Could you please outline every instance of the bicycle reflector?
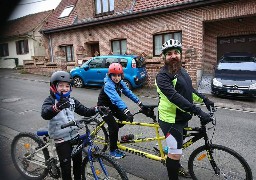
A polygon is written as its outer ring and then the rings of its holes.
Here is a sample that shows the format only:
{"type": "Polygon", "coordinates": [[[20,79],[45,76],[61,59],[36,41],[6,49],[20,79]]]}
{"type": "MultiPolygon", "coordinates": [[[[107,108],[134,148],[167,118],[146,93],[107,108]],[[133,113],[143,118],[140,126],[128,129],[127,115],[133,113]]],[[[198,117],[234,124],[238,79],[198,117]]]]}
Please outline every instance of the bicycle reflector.
{"type": "Polygon", "coordinates": [[[25,143],[24,145],[25,149],[29,149],[30,148],[30,144],[29,143],[25,143]]]}
{"type": "Polygon", "coordinates": [[[98,169],[96,169],[95,172],[97,176],[101,174],[101,171],[98,169]]]}
{"type": "Polygon", "coordinates": [[[206,156],[206,153],[204,153],[200,155],[197,159],[199,161],[203,160],[206,156]]]}

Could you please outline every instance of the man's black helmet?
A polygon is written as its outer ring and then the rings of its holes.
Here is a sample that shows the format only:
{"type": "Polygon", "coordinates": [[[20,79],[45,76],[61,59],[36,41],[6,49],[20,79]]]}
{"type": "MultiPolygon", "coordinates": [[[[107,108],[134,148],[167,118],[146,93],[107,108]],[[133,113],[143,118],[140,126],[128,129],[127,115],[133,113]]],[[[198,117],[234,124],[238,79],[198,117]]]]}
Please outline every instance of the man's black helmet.
{"type": "Polygon", "coordinates": [[[71,84],[72,86],[73,80],[71,76],[68,72],[62,71],[56,71],[58,72],[54,72],[51,77],[50,80],[50,85],[55,85],[60,81],[67,82],[71,84]]]}

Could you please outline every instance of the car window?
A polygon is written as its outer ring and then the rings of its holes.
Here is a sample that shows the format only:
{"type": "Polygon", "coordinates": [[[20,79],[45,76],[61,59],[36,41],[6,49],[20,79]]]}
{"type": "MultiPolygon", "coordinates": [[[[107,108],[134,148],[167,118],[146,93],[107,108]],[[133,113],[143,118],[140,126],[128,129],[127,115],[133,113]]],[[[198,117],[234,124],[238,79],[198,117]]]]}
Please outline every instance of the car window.
{"type": "Polygon", "coordinates": [[[105,68],[108,68],[111,63],[118,63],[118,59],[116,58],[106,58],[105,63],[105,68]]]}
{"type": "Polygon", "coordinates": [[[256,62],[256,61],[255,57],[241,57],[237,56],[239,57],[226,57],[222,58],[220,62],[225,63],[223,62],[228,63],[232,63],[247,62],[256,62]]]}
{"type": "Polygon", "coordinates": [[[92,68],[102,68],[103,66],[103,58],[97,58],[93,59],[91,62],[90,60],[89,67],[92,68]]]}
{"type": "Polygon", "coordinates": [[[233,63],[219,63],[218,67],[216,68],[219,70],[243,70],[252,71],[256,71],[256,62],[241,62],[237,63],[231,62],[233,63]]]}
{"type": "Polygon", "coordinates": [[[123,66],[121,67],[126,68],[127,66],[127,64],[128,60],[124,58],[120,58],[119,61],[119,63],[123,66]]]}
{"type": "Polygon", "coordinates": [[[136,67],[139,68],[144,67],[145,63],[145,59],[142,57],[137,57],[135,58],[134,58],[136,63],[136,67]]]}

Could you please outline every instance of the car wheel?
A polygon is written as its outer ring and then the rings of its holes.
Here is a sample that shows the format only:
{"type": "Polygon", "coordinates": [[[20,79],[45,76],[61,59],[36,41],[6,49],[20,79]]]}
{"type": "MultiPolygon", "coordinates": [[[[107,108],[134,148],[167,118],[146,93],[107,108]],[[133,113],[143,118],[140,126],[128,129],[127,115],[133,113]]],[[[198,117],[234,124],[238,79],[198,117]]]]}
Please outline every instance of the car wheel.
{"type": "Polygon", "coordinates": [[[74,86],[78,88],[80,88],[84,86],[83,80],[79,77],[75,77],[73,78],[74,82],[74,86]]]}
{"type": "Polygon", "coordinates": [[[123,81],[129,89],[132,89],[131,83],[127,80],[123,80],[123,81]]]}

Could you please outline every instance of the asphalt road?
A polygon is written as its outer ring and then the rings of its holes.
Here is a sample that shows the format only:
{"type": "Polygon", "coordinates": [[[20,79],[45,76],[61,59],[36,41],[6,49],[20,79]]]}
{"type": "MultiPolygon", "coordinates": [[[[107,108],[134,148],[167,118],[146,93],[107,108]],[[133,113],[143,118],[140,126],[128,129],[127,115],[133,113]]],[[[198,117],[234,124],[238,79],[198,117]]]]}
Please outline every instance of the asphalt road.
{"type": "MultiPolygon", "coordinates": [[[[40,117],[40,112],[42,103],[49,93],[48,77],[29,75],[24,75],[8,70],[0,70],[0,84],[1,88],[0,101],[0,118],[0,144],[1,142],[0,151],[0,166],[1,168],[0,179],[22,179],[22,178],[13,167],[10,156],[10,143],[15,134],[15,133],[25,131],[35,132],[38,128],[45,127],[47,122],[40,117]]],[[[247,160],[253,171],[253,176],[256,177],[256,156],[255,152],[256,136],[255,132],[256,122],[255,114],[252,109],[254,108],[255,102],[249,102],[250,111],[245,110],[244,104],[241,109],[236,109],[239,105],[231,101],[231,104],[228,100],[224,103],[228,108],[227,110],[223,107],[219,108],[216,114],[218,122],[213,141],[217,144],[225,145],[237,151],[247,160]]],[[[127,153],[127,157],[119,161],[124,168],[131,174],[136,175],[131,177],[137,180],[138,179],[159,179],[163,180],[168,179],[165,167],[161,163],[152,161],[144,158],[132,155],[127,153]]],[[[99,88],[89,88],[77,89],[75,88],[71,94],[88,107],[95,106],[99,92],[99,88]]],[[[139,128],[125,126],[120,131],[120,136],[126,134],[132,133],[139,136],[154,134],[151,131],[139,128]]],[[[186,168],[186,163],[190,153],[194,148],[198,147],[200,143],[193,145],[189,150],[185,150],[182,163],[186,168]]],[[[140,96],[143,103],[148,104],[156,104],[158,99],[140,96]]],[[[139,108],[124,97],[125,101],[132,112],[134,112],[139,108]]],[[[193,118],[190,125],[197,125],[199,121],[193,118]]],[[[138,116],[139,121],[149,121],[149,120],[141,116],[138,116]]],[[[156,144],[150,144],[148,145],[144,145],[152,148],[156,144]]]]}

